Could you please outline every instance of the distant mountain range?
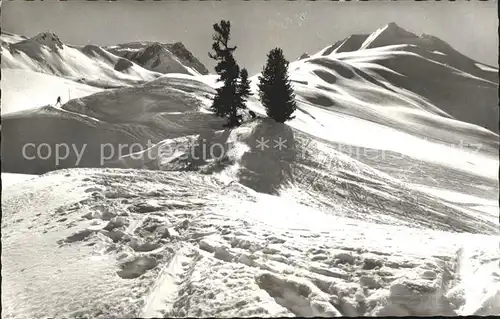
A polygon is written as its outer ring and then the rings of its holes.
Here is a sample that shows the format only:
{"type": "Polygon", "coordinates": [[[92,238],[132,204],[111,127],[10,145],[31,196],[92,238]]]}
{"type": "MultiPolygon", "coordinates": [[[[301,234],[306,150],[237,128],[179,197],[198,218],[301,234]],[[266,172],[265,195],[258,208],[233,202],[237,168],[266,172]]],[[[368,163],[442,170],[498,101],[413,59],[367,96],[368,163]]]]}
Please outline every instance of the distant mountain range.
{"type": "Polygon", "coordinates": [[[44,32],[30,38],[2,32],[1,39],[1,46],[2,68],[23,69],[67,78],[82,83],[104,88],[110,88],[134,85],[150,81],[164,74],[170,73],[199,74],[208,74],[207,70],[182,43],[166,44],[151,42],[136,42],[107,47],[93,45],[79,46],[67,45],[62,42],[56,34],[49,32],[44,32]]]}

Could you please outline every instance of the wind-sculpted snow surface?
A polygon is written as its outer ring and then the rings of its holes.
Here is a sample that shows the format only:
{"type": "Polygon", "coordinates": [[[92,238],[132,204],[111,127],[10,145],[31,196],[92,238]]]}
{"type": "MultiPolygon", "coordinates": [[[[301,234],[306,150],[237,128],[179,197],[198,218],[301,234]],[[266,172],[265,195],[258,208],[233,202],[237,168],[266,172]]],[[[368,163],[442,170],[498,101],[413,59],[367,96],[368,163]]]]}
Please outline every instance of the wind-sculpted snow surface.
{"type": "Polygon", "coordinates": [[[78,169],[47,174],[34,183],[13,184],[3,197],[2,248],[2,284],[10,289],[2,289],[3,317],[30,317],[42,315],[52,317],[143,317],[180,316],[198,317],[271,316],[317,316],[497,314],[498,273],[494,266],[500,259],[497,236],[461,234],[379,224],[325,214],[289,200],[259,193],[236,183],[226,185],[214,177],[193,173],[123,170],[86,170],[78,169]],[[484,274],[482,281],[474,281],[475,275],[489,270],[491,275],[484,274]],[[489,288],[487,293],[476,295],[479,284],[489,288]],[[466,259],[463,254],[465,248],[469,254],[466,259]]]}

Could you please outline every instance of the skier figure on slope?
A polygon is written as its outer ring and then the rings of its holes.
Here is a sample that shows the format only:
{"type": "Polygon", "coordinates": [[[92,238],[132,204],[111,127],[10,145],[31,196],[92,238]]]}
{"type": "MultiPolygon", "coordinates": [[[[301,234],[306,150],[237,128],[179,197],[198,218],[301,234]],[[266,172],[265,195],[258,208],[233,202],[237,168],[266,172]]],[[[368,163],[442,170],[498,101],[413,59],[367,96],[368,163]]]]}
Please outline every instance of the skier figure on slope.
{"type": "Polygon", "coordinates": [[[58,96],[57,101],[55,105],[56,107],[59,103],[59,106],[62,106],[61,102],[61,98],[62,97],[58,96]]]}

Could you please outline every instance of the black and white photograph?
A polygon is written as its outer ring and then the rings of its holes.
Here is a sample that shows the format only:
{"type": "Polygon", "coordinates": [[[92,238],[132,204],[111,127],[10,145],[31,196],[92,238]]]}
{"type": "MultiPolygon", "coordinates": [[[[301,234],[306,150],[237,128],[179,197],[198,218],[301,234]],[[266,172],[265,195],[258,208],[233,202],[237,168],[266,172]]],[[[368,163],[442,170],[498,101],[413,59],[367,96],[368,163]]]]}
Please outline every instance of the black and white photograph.
{"type": "Polygon", "coordinates": [[[237,1],[165,1],[0,0],[1,28],[1,318],[163,318],[463,316],[500,316],[499,139],[498,1],[237,1]]]}

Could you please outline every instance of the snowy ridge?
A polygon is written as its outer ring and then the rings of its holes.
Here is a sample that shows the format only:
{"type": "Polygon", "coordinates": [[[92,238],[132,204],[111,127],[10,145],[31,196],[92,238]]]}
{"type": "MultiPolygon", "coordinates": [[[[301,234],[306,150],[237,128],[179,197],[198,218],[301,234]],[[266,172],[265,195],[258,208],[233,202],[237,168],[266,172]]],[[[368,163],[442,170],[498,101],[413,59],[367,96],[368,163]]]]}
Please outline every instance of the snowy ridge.
{"type": "Polygon", "coordinates": [[[115,156],[127,154],[134,143],[139,143],[146,146],[148,142],[157,143],[165,139],[213,131],[222,127],[223,121],[205,110],[208,106],[206,100],[214,93],[213,89],[202,81],[198,81],[194,78],[164,76],[142,86],[103,91],[66,102],[62,108],[45,107],[3,116],[2,133],[12,137],[2,143],[3,150],[11,150],[5,159],[4,171],[38,174],[57,168],[74,167],[77,160],[75,153],[59,163],[52,161],[31,161],[22,157],[22,146],[39,140],[54,146],[63,143],[80,148],[86,147],[83,156],[77,165],[88,167],[102,167],[100,156],[100,147],[104,144],[109,143],[117,148],[115,156]],[[17,134],[19,127],[30,127],[22,134],[17,134]],[[125,145],[120,153],[118,149],[119,145],[125,145]]]}
{"type": "Polygon", "coordinates": [[[359,49],[362,43],[363,42],[364,42],[367,37],[367,35],[351,35],[346,39],[337,47],[335,48],[334,52],[337,53],[352,51],[359,49]]]}
{"type": "Polygon", "coordinates": [[[380,28],[368,36],[368,37],[361,45],[360,49],[365,49],[376,39],[384,32],[389,29],[390,25],[383,26],[385,27],[380,28]]]}

